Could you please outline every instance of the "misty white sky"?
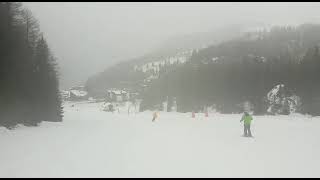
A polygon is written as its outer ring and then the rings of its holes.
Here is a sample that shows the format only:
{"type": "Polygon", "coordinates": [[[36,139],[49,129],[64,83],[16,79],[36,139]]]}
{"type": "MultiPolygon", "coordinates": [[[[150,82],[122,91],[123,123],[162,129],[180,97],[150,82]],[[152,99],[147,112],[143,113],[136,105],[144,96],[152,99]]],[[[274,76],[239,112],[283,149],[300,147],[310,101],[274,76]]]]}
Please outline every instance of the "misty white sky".
{"type": "Polygon", "coordinates": [[[203,32],[227,25],[251,22],[259,22],[269,24],[297,24],[308,22],[320,22],[320,3],[295,3],[291,2],[285,3],[233,3],[229,2],[223,3],[163,3],[159,2],[147,3],[136,3],[138,2],[127,3],[121,2],[117,3],[103,2],[99,3],[79,2],[59,2],[55,3],[51,2],[29,2],[24,4],[31,9],[35,17],[39,20],[41,28],[53,52],[57,58],[61,71],[61,86],[64,88],[83,82],[90,76],[121,60],[139,56],[151,51],[152,49],[171,37],[196,32],[203,32]]]}

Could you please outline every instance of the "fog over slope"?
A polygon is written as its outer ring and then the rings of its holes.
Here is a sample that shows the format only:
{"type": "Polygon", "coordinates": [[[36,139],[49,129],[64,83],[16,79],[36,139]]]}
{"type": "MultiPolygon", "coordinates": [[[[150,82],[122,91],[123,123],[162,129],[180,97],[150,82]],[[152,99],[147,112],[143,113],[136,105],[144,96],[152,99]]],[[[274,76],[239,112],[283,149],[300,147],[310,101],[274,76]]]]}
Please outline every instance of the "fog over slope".
{"type": "MultiPolygon", "coordinates": [[[[197,42],[199,40],[188,40],[190,34],[198,34],[201,32],[214,32],[220,28],[234,24],[239,24],[248,25],[257,23],[268,24],[298,24],[312,22],[319,22],[319,3],[201,3],[70,3],[44,3],[26,2],[25,5],[31,9],[34,15],[39,21],[45,35],[51,48],[57,57],[60,65],[61,73],[61,87],[66,88],[78,83],[82,83],[90,76],[118,62],[143,55],[154,51],[160,47],[166,42],[175,42],[175,37],[185,38],[190,42],[197,42]]],[[[207,40],[206,35],[196,37],[207,40]]]]}

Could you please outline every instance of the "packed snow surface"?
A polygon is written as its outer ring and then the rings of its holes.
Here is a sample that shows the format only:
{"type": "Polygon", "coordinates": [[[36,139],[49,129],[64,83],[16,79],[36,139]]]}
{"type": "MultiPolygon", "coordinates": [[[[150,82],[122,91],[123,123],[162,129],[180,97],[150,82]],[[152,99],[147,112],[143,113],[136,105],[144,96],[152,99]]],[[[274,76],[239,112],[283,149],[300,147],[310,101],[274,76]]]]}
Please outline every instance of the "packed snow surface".
{"type": "Polygon", "coordinates": [[[234,114],[226,115],[215,113],[210,113],[208,118],[198,112],[195,119],[191,118],[191,113],[176,113],[160,112],[157,120],[152,123],[152,112],[148,111],[130,115],[124,107],[117,113],[105,112],[100,109],[102,103],[65,103],[65,112],[64,121],[59,123],[44,122],[38,127],[26,127],[22,126],[10,131],[4,128],[0,128],[0,141],[1,145],[0,154],[0,177],[320,177],[319,165],[320,161],[320,117],[313,118],[296,114],[288,116],[253,116],[252,132],[255,138],[241,137],[243,128],[239,121],[242,114],[234,114]]]}

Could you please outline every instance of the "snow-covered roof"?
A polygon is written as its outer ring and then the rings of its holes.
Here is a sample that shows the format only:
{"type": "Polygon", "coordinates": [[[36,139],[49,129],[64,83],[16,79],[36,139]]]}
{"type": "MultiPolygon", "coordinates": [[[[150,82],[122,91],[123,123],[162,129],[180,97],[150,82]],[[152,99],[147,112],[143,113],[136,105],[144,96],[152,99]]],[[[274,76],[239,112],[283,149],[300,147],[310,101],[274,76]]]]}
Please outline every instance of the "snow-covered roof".
{"type": "Polygon", "coordinates": [[[111,92],[117,95],[121,95],[121,90],[114,90],[112,91],[111,92]]]}
{"type": "Polygon", "coordinates": [[[219,57],[214,57],[213,56],[212,61],[215,61],[219,59],[219,57]]]}
{"type": "Polygon", "coordinates": [[[63,94],[69,94],[69,91],[63,90],[61,90],[60,93],[63,94]]]}
{"type": "Polygon", "coordinates": [[[86,91],[74,90],[70,90],[70,92],[77,96],[82,97],[82,96],[86,96],[88,93],[86,91]]]}
{"type": "Polygon", "coordinates": [[[75,87],[71,87],[70,90],[83,90],[84,88],[84,86],[73,86],[75,87]]]}
{"type": "Polygon", "coordinates": [[[124,90],[108,90],[109,93],[114,93],[116,95],[126,94],[127,92],[124,90]]]}

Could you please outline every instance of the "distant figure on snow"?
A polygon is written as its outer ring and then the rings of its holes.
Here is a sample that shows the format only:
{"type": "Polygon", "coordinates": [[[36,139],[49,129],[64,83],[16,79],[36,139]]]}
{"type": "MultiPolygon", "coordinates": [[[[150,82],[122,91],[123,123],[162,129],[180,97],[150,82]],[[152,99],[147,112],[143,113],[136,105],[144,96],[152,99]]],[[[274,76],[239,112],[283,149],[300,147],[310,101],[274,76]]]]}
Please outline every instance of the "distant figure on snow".
{"type": "Polygon", "coordinates": [[[120,109],[118,104],[116,104],[116,109],[118,112],[119,113],[120,113],[120,109]]]}
{"type": "Polygon", "coordinates": [[[111,112],[115,111],[113,109],[113,105],[110,103],[108,106],[110,112],[111,112]]]}
{"type": "Polygon", "coordinates": [[[248,114],[250,113],[244,112],[244,114],[241,119],[240,122],[244,121],[244,135],[242,136],[247,137],[252,137],[251,130],[250,128],[251,122],[253,119],[251,115],[248,114]]]}
{"type": "Polygon", "coordinates": [[[153,123],[158,116],[158,112],[156,110],[153,114],[153,118],[152,121],[153,123]]]}

